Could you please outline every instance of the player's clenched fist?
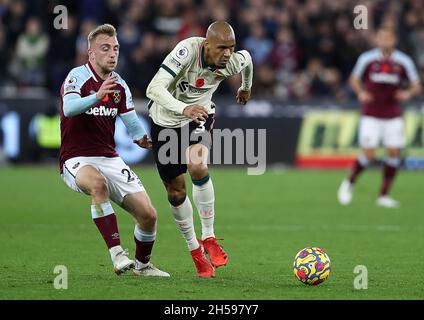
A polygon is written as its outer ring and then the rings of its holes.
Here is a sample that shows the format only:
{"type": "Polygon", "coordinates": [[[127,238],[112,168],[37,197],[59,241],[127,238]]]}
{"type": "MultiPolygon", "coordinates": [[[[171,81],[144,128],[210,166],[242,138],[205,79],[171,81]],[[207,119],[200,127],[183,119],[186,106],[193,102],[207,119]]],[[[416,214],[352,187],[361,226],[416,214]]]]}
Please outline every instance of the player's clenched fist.
{"type": "Polygon", "coordinates": [[[112,88],[115,87],[117,78],[116,76],[111,76],[105,80],[101,86],[96,94],[96,98],[99,100],[101,100],[108,94],[113,92],[112,88]]]}
{"type": "Polygon", "coordinates": [[[245,105],[250,98],[251,92],[250,90],[243,90],[240,88],[237,93],[236,98],[237,103],[242,104],[240,105],[245,105]]]}
{"type": "Polygon", "coordinates": [[[195,104],[196,105],[191,105],[186,107],[183,112],[183,115],[193,120],[197,123],[199,123],[202,121],[206,121],[207,117],[208,119],[208,114],[206,108],[202,106],[195,104]]]}

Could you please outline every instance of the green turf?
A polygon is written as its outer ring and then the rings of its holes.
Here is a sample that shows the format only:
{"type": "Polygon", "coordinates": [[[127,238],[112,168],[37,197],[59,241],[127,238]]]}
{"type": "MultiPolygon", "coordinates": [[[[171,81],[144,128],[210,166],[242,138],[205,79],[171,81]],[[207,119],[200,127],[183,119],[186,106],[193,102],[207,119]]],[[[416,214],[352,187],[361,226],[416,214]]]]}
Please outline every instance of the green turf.
{"type": "MultiPolygon", "coordinates": [[[[402,171],[397,178],[392,195],[402,202],[402,208],[394,210],[379,208],[373,204],[380,184],[381,171],[369,170],[358,181],[353,205],[344,208],[336,202],[336,191],[345,171],[329,171],[269,170],[262,176],[248,176],[245,169],[211,169],[216,193],[216,236],[225,238],[223,244],[230,257],[228,266],[217,269],[215,279],[200,279],[195,276],[194,267],[186,246],[172,219],[163,188],[156,172],[152,169],[134,168],[142,179],[159,214],[158,235],[152,261],[173,275],[170,279],[138,278],[127,273],[119,277],[113,274],[110,259],[100,236],[91,220],[89,198],[71,191],[61,180],[55,167],[0,167],[0,191],[2,208],[0,218],[0,299],[424,299],[424,262],[422,258],[424,241],[423,173],[402,171]],[[332,260],[333,270],[328,281],[318,287],[308,287],[296,280],[292,270],[292,261],[298,250],[311,245],[324,248],[332,260]],[[53,285],[56,275],[53,271],[56,265],[65,265],[69,271],[68,290],[56,290],[53,285]],[[356,275],[353,271],[356,265],[367,266],[369,282],[367,290],[354,290],[353,283],[356,275]]],[[[118,208],[118,218],[123,246],[134,252],[132,219],[118,208]]],[[[195,221],[198,234],[200,222],[196,214],[195,221]]]]}

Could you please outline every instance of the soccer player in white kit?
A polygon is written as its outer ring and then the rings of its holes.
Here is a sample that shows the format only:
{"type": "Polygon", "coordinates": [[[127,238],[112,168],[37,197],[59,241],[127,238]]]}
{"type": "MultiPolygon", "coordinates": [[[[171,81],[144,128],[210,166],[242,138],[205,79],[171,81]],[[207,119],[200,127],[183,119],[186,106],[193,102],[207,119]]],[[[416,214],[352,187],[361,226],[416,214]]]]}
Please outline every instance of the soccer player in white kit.
{"type": "Polygon", "coordinates": [[[233,75],[241,73],[243,82],[237,92],[236,101],[243,105],[249,100],[253,74],[252,56],[245,50],[234,52],[236,42],[234,31],[227,22],[218,21],[211,24],[207,31],[206,38],[194,37],[181,41],[164,60],[159,70],[147,88],[147,97],[151,99],[148,106],[152,124],[151,136],[154,155],[158,171],[167,191],[168,199],[175,221],[187,244],[199,277],[212,277],[216,274],[214,268],[226,265],[228,261],[228,255],[217,242],[214,231],[215,203],[214,189],[206,161],[211,144],[210,133],[213,128],[214,120],[215,106],[211,99],[220,82],[233,75]],[[178,163],[169,163],[168,159],[164,159],[161,149],[167,143],[160,136],[171,130],[178,138],[178,146],[186,145],[185,154],[179,154],[178,163]],[[191,177],[193,190],[193,199],[200,217],[202,228],[201,240],[196,238],[193,222],[193,207],[186,193],[185,174],[187,169],[191,177]],[[193,139],[185,139],[184,131],[190,133],[193,139]],[[206,259],[204,252],[209,256],[210,262],[206,259]]]}
{"type": "Polygon", "coordinates": [[[114,70],[118,62],[119,45],[113,25],[104,24],[93,30],[88,36],[88,63],[71,70],[61,88],[61,131],[60,170],[63,180],[72,190],[89,195],[91,199],[91,215],[109,250],[115,272],[119,275],[132,267],[134,275],[155,276],[169,276],[169,274],[158,269],[150,261],[151,253],[156,237],[157,214],[142,183],[132,170],[124,163],[115,150],[114,134],[116,117],[120,116],[135,143],[144,148],[151,149],[151,142],[135,112],[130,91],[125,82],[114,70]],[[135,260],[128,259],[128,254],[121,246],[116,215],[109,198],[133,216],[135,220],[134,239],[136,247],[135,260]]]}
{"type": "Polygon", "coordinates": [[[401,150],[405,145],[404,123],[402,118],[400,103],[405,102],[420,93],[421,87],[417,71],[411,58],[395,48],[397,41],[395,31],[386,27],[382,27],[377,31],[376,38],[377,48],[367,51],[360,56],[353,70],[350,81],[353,89],[357,95],[361,105],[361,117],[359,131],[359,142],[362,152],[357,158],[347,179],[343,181],[338,190],[338,201],[345,206],[351,202],[353,195],[353,187],[359,175],[370,163],[374,159],[375,149],[382,143],[387,150],[387,157],[384,162],[383,173],[383,179],[379,195],[376,201],[377,205],[389,208],[396,208],[400,203],[389,196],[389,191],[401,161],[401,150]],[[402,87],[404,80],[408,80],[409,85],[406,89],[402,87]]]}

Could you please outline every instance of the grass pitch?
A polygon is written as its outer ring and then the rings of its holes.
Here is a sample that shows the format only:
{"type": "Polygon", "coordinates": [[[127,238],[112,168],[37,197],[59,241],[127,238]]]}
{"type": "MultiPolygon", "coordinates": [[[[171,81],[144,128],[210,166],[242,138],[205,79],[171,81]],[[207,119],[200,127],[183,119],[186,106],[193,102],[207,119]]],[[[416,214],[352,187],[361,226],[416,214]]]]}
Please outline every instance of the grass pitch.
{"type": "MultiPolygon", "coordinates": [[[[391,194],[402,203],[401,209],[384,209],[375,206],[375,200],[381,181],[381,172],[377,170],[366,171],[357,182],[353,204],[344,208],[336,202],[336,191],[346,171],[332,171],[269,170],[262,176],[248,176],[245,169],[211,169],[216,195],[216,236],[226,238],[222,243],[230,258],[228,266],[217,269],[215,279],[201,279],[196,277],[194,267],[185,243],[175,225],[168,206],[164,189],[155,170],[151,168],[133,168],[142,180],[159,214],[157,239],[152,259],[155,264],[173,276],[167,279],[135,277],[128,273],[118,277],[113,273],[110,258],[102,239],[91,219],[89,197],[73,192],[61,181],[56,167],[0,167],[0,193],[2,208],[0,218],[0,299],[198,299],[424,299],[424,261],[421,257],[424,243],[424,184],[423,173],[400,171],[391,194]],[[295,253],[307,246],[317,246],[325,249],[332,262],[332,273],[326,282],[316,287],[307,287],[293,276],[292,264],[295,253]],[[54,289],[54,267],[62,264],[68,269],[68,290],[54,289]],[[366,266],[368,273],[368,290],[355,290],[353,285],[356,275],[353,268],[358,265],[366,266]]],[[[130,216],[115,205],[123,246],[134,255],[133,224],[130,216]]],[[[200,222],[195,213],[196,234],[200,235],[200,222]]]]}

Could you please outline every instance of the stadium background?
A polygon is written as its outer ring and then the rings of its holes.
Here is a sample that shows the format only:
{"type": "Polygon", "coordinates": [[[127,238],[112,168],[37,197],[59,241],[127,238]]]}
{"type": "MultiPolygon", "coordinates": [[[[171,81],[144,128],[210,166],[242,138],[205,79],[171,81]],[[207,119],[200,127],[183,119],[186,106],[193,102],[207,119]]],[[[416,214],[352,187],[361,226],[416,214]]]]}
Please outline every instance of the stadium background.
{"type": "MultiPolygon", "coordinates": [[[[373,29],[381,24],[395,26],[399,36],[399,48],[412,56],[422,77],[424,77],[424,42],[423,1],[370,1],[365,3],[368,10],[368,30],[356,30],[353,26],[355,1],[192,1],[188,0],[174,1],[105,1],[101,0],[79,1],[17,1],[1,0],[0,5],[0,55],[2,63],[0,67],[0,109],[2,157],[12,161],[37,161],[56,153],[40,149],[58,149],[58,132],[45,133],[48,129],[47,121],[33,120],[36,115],[52,117],[57,114],[59,89],[70,68],[86,61],[86,36],[96,23],[110,22],[118,28],[121,49],[118,71],[127,81],[135,98],[138,112],[146,118],[146,87],[166,55],[181,39],[191,36],[203,36],[209,23],[215,20],[230,20],[237,36],[237,46],[251,51],[255,67],[252,101],[243,111],[234,105],[234,95],[240,80],[236,77],[223,82],[215,96],[219,106],[217,115],[224,119],[217,122],[218,127],[243,128],[254,123],[253,119],[260,119],[263,127],[268,128],[268,163],[318,167],[343,167],[350,163],[357,151],[356,129],[358,124],[356,99],[346,81],[359,54],[373,45],[373,29]],[[53,21],[57,16],[53,10],[56,5],[64,5],[68,10],[68,29],[55,30],[53,21]],[[49,134],[56,135],[56,139],[42,138],[49,134]],[[276,119],[289,123],[281,127],[276,119]]],[[[405,105],[406,112],[408,149],[405,153],[405,168],[424,168],[422,99],[419,98],[405,105]]],[[[129,163],[151,163],[151,158],[138,154],[134,145],[125,158],[129,163]]],[[[123,144],[125,150],[132,146],[123,144]]]]}
{"type": "MultiPolygon", "coordinates": [[[[169,268],[168,259],[179,261],[171,289],[165,284],[147,280],[142,286],[159,290],[153,294],[134,292],[134,282],[126,279],[124,284],[116,284],[115,290],[130,298],[217,298],[277,299],[282,298],[423,298],[420,275],[409,276],[408,261],[422,248],[422,240],[415,236],[423,230],[422,207],[418,190],[422,190],[421,173],[401,171],[393,192],[405,205],[396,214],[372,207],[378,187],[381,172],[373,169],[362,177],[355,204],[344,209],[336,203],[335,192],[346,170],[321,170],[325,168],[346,168],[357,153],[358,103],[346,80],[359,54],[373,46],[373,30],[381,24],[393,26],[398,32],[400,49],[410,54],[424,80],[424,0],[389,1],[313,0],[252,1],[184,0],[60,0],[0,0],[0,166],[0,192],[6,215],[2,213],[0,238],[5,243],[16,238],[14,245],[3,251],[1,259],[3,285],[0,291],[1,298],[114,298],[113,294],[104,289],[114,275],[97,277],[97,292],[85,282],[87,273],[99,273],[93,266],[74,277],[79,289],[68,295],[51,291],[52,261],[63,262],[62,251],[78,256],[80,252],[66,245],[75,225],[82,231],[76,246],[83,248],[81,254],[88,262],[92,256],[105,273],[110,273],[100,241],[84,211],[87,199],[68,190],[59,179],[56,158],[59,144],[57,111],[59,88],[70,69],[86,62],[86,35],[96,24],[108,22],[116,26],[121,47],[118,70],[131,88],[139,115],[147,120],[145,90],[163,59],[179,40],[192,36],[203,36],[209,23],[215,20],[228,20],[236,31],[237,48],[251,51],[255,68],[251,102],[243,109],[236,105],[234,96],[239,84],[237,77],[224,81],[215,95],[218,128],[267,128],[267,171],[262,177],[248,177],[242,165],[232,169],[212,168],[217,191],[217,210],[232,214],[217,220],[218,227],[226,234],[229,252],[244,264],[241,273],[229,267],[210,295],[208,284],[192,280],[190,260],[179,257],[185,248],[170,217],[162,188],[150,155],[132,144],[121,124],[117,130],[118,151],[143,179],[158,210],[163,212],[159,227],[166,231],[157,245],[157,261],[169,268]],[[307,244],[324,246],[338,263],[334,278],[320,294],[295,285],[289,265],[295,253],[307,244]],[[366,295],[358,295],[352,288],[353,266],[363,262],[375,272],[366,295]],[[353,8],[360,3],[368,8],[368,30],[355,30],[353,8]],[[69,10],[68,29],[55,30],[53,8],[62,4],[69,10]],[[34,243],[36,249],[44,253],[26,250],[25,240],[15,236],[18,231],[27,239],[43,238],[44,243],[56,243],[55,249],[34,243]],[[249,237],[250,231],[268,243],[268,253],[249,237]],[[25,257],[37,257],[28,281],[25,257]],[[252,263],[249,252],[257,252],[264,263],[252,263]],[[247,200],[244,188],[253,183],[255,189],[247,200]],[[231,281],[235,291],[227,291],[225,280],[231,281]],[[10,275],[7,270],[21,271],[22,277],[10,275]],[[23,255],[10,259],[16,249],[20,249],[23,255]],[[320,170],[285,170],[289,168],[316,168],[320,170]],[[166,246],[177,243],[175,252],[166,246]],[[399,272],[389,272],[393,265],[399,272]],[[41,211],[34,219],[33,211],[41,211]],[[56,215],[64,210],[70,214],[56,215]],[[385,252],[388,242],[392,248],[385,252]]],[[[405,169],[424,169],[423,95],[405,104],[408,144],[403,165],[405,169]]],[[[84,265],[71,257],[65,263],[76,269],[84,265]]],[[[123,216],[123,231],[131,233],[131,222],[123,216]]],[[[414,268],[423,268],[420,261],[414,268]]]]}

